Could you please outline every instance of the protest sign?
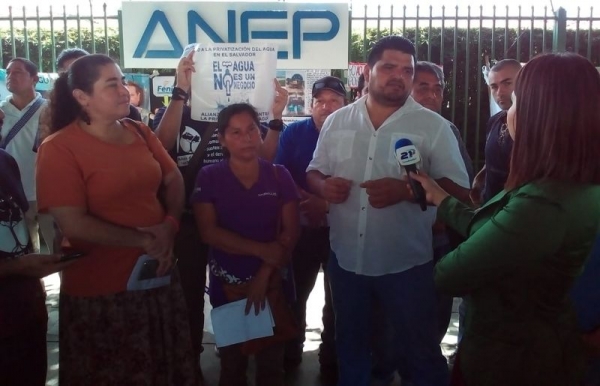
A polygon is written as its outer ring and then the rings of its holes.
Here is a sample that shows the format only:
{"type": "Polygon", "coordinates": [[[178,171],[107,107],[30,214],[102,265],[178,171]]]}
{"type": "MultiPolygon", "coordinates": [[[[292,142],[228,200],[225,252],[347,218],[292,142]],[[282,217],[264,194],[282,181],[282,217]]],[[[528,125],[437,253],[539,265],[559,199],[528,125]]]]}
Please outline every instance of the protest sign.
{"type": "Polygon", "coordinates": [[[268,121],[274,97],[274,91],[273,80],[276,74],[277,54],[275,46],[271,44],[209,44],[197,46],[193,60],[197,71],[192,74],[191,115],[192,119],[200,121],[216,122],[220,110],[232,104],[239,103],[248,103],[254,106],[259,114],[260,121],[268,121]]]}

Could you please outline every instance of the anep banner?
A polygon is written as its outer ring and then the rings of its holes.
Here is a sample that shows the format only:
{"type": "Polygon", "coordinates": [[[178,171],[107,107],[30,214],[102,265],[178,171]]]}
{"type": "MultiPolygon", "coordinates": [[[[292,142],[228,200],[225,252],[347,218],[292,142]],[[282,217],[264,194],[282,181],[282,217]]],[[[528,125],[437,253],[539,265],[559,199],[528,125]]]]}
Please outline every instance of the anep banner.
{"type": "Polygon", "coordinates": [[[157,2],[129,1],[122,3],[122,20],[124,64],[126,68],[176,68],[184,47],[191,43],[270,43],[277,46],[278,69],[346,69],[348,54],[348,3],[299,3],[277,2],[266,3],[254,2],[157,2]]]}
{"type": "Polygon", "coordinates": [[[254,106],[259,114],[261,121],[268,121],[274,97],[275,88],[273,82],[276,75],[276,48],[270,44],[212,44],[197,46],[193,59],[196,70],[192,75],[191,116],[193,120],[216,122],[218,114],[223,108],[235,103],[248,103],[254,106]]]}

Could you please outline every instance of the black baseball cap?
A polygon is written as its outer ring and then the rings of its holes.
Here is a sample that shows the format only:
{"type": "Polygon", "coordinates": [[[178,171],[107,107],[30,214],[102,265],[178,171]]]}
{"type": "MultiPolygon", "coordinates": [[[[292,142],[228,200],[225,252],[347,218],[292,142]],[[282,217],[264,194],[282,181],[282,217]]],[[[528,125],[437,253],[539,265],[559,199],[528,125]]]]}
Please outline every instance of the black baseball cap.
{"type": "Polygon", "coordinates": [[[319,92],[323,90],[329,90],[341,96],[346,97],[346,89],[344,84],[339,78],[331,76],[327,76],[316,81],[313,85],[312,90],[312,94],[313,98],[316,97],[319,92]]]}

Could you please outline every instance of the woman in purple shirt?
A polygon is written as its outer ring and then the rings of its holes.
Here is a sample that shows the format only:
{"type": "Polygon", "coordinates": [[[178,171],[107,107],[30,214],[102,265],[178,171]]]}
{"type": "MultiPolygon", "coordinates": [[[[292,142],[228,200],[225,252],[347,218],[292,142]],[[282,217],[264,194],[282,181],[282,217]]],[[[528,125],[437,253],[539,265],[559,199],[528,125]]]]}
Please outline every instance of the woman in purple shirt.
{"type": "MultiPolygon", "coordinates": [[[[283,321],[278,321],[279,312],[283,310],[273,303],[283,299],[282,268],[289,263],[288,257],[298,237],[299,223],[298,205],[299,197],[294,183],[288,171],[280,165],[275,166],[258,157],[261,141],[259,117],[254,108],[247,104],[234,104],[222,110],[218,118],[218,132],[227,160],[202,168],[198,176],[192,199],[195,214],[202,239],[211,249],[209,257],[210,277],[210,297],[213,308],[236,300],[247,298],[246,313],[252,311],[257,314],[263,311],[267,297],[275,319],[275,337],[281,337],[283,321]]],[[[269,339],[257,345],[250,342],[220,348],[221,364],[220,385],[234,386],[246,384],[247,354],[257,354],[256,386],[276,386],[284,384],[282,339],[269,339]]],[[[284,300],[282,308],[287,307],[284,300]]]]}

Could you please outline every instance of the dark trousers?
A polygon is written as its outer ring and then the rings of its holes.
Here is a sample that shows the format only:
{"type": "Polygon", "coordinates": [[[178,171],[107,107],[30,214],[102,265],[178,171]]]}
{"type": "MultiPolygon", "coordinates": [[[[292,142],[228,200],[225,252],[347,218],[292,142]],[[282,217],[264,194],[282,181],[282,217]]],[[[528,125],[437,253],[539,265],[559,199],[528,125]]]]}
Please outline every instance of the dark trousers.
{"type": "MultiPolygon", "coordinates": [[[[266,348],[255,354],[256,368],[256,386],[284,386],[283,354],[284,348],[283,344],[276,344],[266,348]]],[[[247,378],[248,356],[241,353],[241,344],[219,348],[221,363],[219,386],[248,386],[247,378]]]]}
{"type": "Polygon", "coordinates": [[[22,333],[6,338],[0,340],[0,385],[5,386],[43,386],[46,384],[47,362],[47,348],[46,343],[47,321],[42,321],[33,324],[30,328],[25,329],[22,333]]]}
{"type": "Polygon", "coordinates": [[[184,215],[181,222],[180,229],[175,239],[174,250],[175,259],[178,259],[178,266],[181,283],[187,307],[190,325],[190,329],[193,349],[197,359],[203,350],[202,344],[204,321],[204,297],[206,281],[206,273],[208,250],[208,246],[201,242],[200,235],[193,216],[189,215],[184,215]]]}
{"type": "Polygon", "coordinates": [[[336,366],[337,362],[335,351],[335,322],[328,276],[325,269],[330,254],[329,235],[329,228],[314,228],[303,227],[301,235],[293,253],[293,266],[296,289],[296,300],[292,306],[297,322],[302,329],[297,338],[286,344],[285,357],[288,361],[299,361],[302,355],[305,338],[306,322],[306,303],[314,287],[319,270],[323,267],[325,274],[324,282],[325,300],[322,317],[324,327],[321,336],[322,341],[319,352],[319,360],[322,367],[336,366]]]}
{"type": "MultiPolygon", "coordinates": [[[[397,341],[392,322],[384,314],[382,306],[374,299],[373,312],[373,317],[372,321],[373,325],[372,347],[373,353],[373,366],[372,375],[374,380],[389,384],[392,380],[396,369],[404,380],[410,378],[406,369],[406,360],[402,350],[401,344],[397,341]]],[[[446,334],[451,318],[453,303],[453,297],[436,291],[436,304],[438,321],[437,328],[437,340],[440,345],[446,334]]],[[[451,251],[450,244],[444,244],[434,249],[433,263],[436,264],[444,256],[451,251]]]]}
{"type": "Polygon", "coordinates": [[[404,366],[407,376],[415,386],[448,386],[449,376],[446,361],[441,352],[436,332],[437,328],[437,314],[432,262],[398,273],[379,276],[366,276],[347,271],[340,267],[335,255],[332,251],[328,266],[336,319],[336,342],[340,375],[338,386],[368,386],[371,380],[372,366],[371,360],[372,310],[373,299],[377,300],[383,312],[384,317],[389,319],[398,343],[403,353],[404,366]]]}

